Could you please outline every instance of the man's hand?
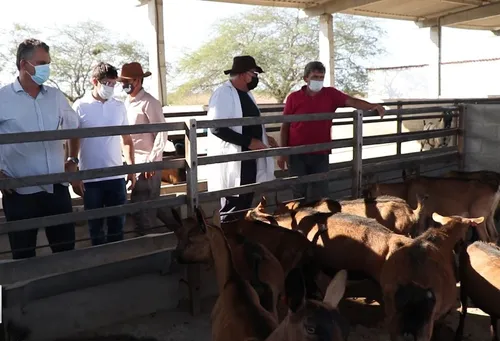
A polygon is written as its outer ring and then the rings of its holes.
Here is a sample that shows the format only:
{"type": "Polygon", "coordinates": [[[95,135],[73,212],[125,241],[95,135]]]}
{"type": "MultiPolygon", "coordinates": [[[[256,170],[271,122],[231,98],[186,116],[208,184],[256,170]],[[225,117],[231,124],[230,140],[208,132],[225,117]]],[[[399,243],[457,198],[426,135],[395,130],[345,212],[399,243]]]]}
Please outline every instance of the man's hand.
{"type": "Polygon", "coordinates": [[[127,190],[133,190],[133,189],[135,186],[137,180],[135,174],[129,174],[127,177],[127,183],[130,182],[130,184],[127,188],[127,190]]]}
{"type": "MultiPolygon", "coordinates": [[[[11,189],[2,189],[1,191],[3,195],[8,194],[10,194],[14,191],[11,189]]],[[[8,176],[2,171],[0,171],[0,179],[7,179],[10,177],[8,176]]]]}
{"type": "Polygon", "coordinates": [[[253,138],[252,139],[250,145],[247,147],[251,150],[255,150],[266,149],[269,147],[266,145],[260,140],[253,138]]]}
{"type": "Polygon", "coordinates": [[[288,156],[284,155],[278,157],[278,161],[277,162],[280,169],[283,170],[285,169],[285,165],[288,169],[288,156]]]}
{"type": "Polygon", "coordinates": [[[151,178],[155,175],[155,171],[148,171],[150,172],[145,172],[141,174],[145,179],[147,179],[151,178]]]}
{"type": "Polygon", "coordinates": [[[275,139],[272,137],[268,135],[267,134],[268,141],[271,148],[275,148],[279,147],[279,146],[275,139]]]}
{"type": "Polygon", "coordinates": [[[84,185],[83,181],[79,180],[77,180],[72,182],[71,183],[71,187],[72,185],[73,192],[81,197],[83,197],[85,192],[84,185]]]}
{"type": "Polygon", "coordinates": [[[375,105],[372,110],[373,110],[377,111],[380,117],[383,118],[385,113],[385,108],[381,105],[375,105]]]}
{"type": "Polygon", "coordinates": [[[78,166],[72,161],[66,161],[65,164],[65,172],[76,172],[78,170],[78,166]]]}

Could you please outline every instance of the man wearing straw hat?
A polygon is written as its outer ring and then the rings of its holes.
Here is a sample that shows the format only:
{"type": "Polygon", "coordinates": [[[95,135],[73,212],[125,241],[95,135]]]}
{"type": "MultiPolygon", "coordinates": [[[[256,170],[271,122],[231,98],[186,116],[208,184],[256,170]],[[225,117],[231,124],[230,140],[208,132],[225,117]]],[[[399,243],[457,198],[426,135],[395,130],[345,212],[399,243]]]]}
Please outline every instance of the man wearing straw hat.
{"type": "MultiPolygon", "coordinates": [[[[232,68],[223,72],[231,78],[218,88],[210,98],[207,117],[212,120],[248,117],[260,117],[260,111],[250,91],[257,87],[259,79],[258,74],[265,72],[256,63],[255,59],[250,56],[238,56],[233,59],[232,68]]],[[[262,157],[255,160],[233,161],[211,165],[208,181],[208,191],[220,190],[248,184],[274,180],[274,159],[270,157],[262,157]]],[[[210,129],[208,134],[209,144],[207,151],[207,155],[235,154],[245,151],[265,149],[269,147],[277,147],[277,142],[266,134],[264,124],[255,124],[257,125],[225,127],[210,129]]],[[[249,209],[252,205],[253,193],[245,193],[239,195],[222,197],[221,202],[220,217],[222,222],[234,219],[245,214],[244,210],[249,209]],[[238,214],[227,214],[237,210],[238,214]]]]}
{"type": "MultiPolygon", "coordinates": [[[[165,123],[163,112],[162,104],[150,94],[144,90],[143,85],[144,78],[152,74],[148,71],[144,72],[140,63],[135,62],[122,65],[120,76],[118,80],[122,83],[123,89],[128,95],[125,103],[127,108],[127,112],[129,124],[165,123]]],[[[132,134],[135,153],[135,164],[162,161],[163,155],[163,151],[166,145],[168,136],[166,132],[154,132],[146,133],[132,134]]],[[[135,202],[152,200],[160,196],[161,180],[161,171],[151,171],[137,174],[137,182],[131,194],[131,202],[135,202]]],[[[133,214],[137,232],[142,235],[157,225],[156,222],[157,213],[161,221],[167,225],[169,215],[164,209],[147,209],[133,214]]]]}

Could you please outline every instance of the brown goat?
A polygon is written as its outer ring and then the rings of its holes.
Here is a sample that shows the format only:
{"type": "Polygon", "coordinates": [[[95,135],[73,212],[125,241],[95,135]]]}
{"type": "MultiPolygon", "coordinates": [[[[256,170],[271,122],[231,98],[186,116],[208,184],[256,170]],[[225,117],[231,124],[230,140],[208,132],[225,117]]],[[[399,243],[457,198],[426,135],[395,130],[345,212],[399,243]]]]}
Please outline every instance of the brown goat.
{"type": "Polygon", "coordinates": [[[465,218],[456,216],[445,217],[433,212],[432,218],[443,226],[436,228],[431,228],[418,237],[394,251],[388,258],[382,269],[380,280],[382,289],[386,315],[391,341],[401,340],[405,335],[412,335],[415,341],[427,341],[431,340],[434,324],[448,314],[454,307],[457,297],[457,293],[454,257],[453,249],[458,242],[464,239],[470,225],[476,226],[484,221],[484,217],[474,218],[465,218]]]}
{"type": "Polygon", "coordinates": [[[216,275],[219,289],[219,296],[212,311],[212,340],[217,341],[243,340],[296,341],[316,340],[321,341],[344,341],[347,337],[346,328],[347,324],[338,313],[336,307],[344,293],[346,276],[345,272],[340,272],[329,285],[329,290],[323,302],[305,299],[305,290],[303,278],[299,269],[291,270],[286,279],[285,284],[286,299],[290,311],[279,327],[270,313],[260,306],[257,294],[250,284],[244,280],[235,268],[230,247],[221,228],[207,224],[202,211],[196,208],[197,219],[186,219],[180,222],[189,226],[196,225],[208,236],[212,257],[214,258],[216,275]]]}
{"type": "MultiPolygon", "coordinates": [[[[260,304],[278,320],[278,315],[277,308],[280,294],[282,293],[284,285],[285,275],[279,261],[264,247],[260,243],[253,242],[238,234],[233,234],[225,238],[231,250],[232,259],[235,267],[240,276],[245,280],[249,281],[252,286],[259,296],[260,304]]],[[[175,230],[178,241],[176,250],[178,263],[208,263],[216,260],[212,253],[211,242],[208,234],[204,233],[193,220],[191,224],[183,223],[176,210],[172,210],[173,215],[180,227],[175,230]]]]}
{"type": "Polygon", "coordinates": [[[460,257],[460,279],[461,283],[460,288],[462,308],[459,325],[456,334],[455,341],[462,340],[464,324],[467,313],[467,300],[469,296],[474,305],[490,315],[491,321],[491,335],[493,341],[499,341],[497,325],[498,318],[500,317],[500,247],[490,243],[489,244],[478,241],[468,246],[466,250],[462,250],[460,257]]]}
{"type": "Polygon", "coordinates": [[[295,211],[274,215],[264,213],[262,206],[248,212],[246,219],[250,219],[273,222],[285,228],[300,231],[311,241],[315,239],[318,247],[315,252],[315,260],[320,264],[321,268],[345,269],[349,271],[361,271],[370,276],[378,282],[383,264],[388,256],[401,245],[410,242],[410,238],[393,233],[373,219],[343,213],[329,214],[317,212],[310,208],[305,207],[295,211]],[[325,227],[325,233],[320,232],[325,227]]]}
{"type": "MultiPolygon", "coordinates": [[[[382,225],[396,233],[414,237],[422,233],[425,229],[423,215],[423,206],[426,196],[422,197],[417,194],[417,206],[415,210],[411,209],[404,199],[392,196],[382,196],[371,198],[348,200],[338,202],[330,199],[323,199],[316,201],[302,204],[297,201],[290,202],[278,208],[275,213],[283,212],[284,208],[296,211],[304,207],[310,207],[320,212],[340,212],[375,219],[382,225]]],[[[260,201],[265,204],[265,197],[260,201]]]]}
{"type": "Polygon", "coordinates": [[[486,241],[497,242],[498,238],[498,233],[494,221],[494,213],[500,201],[500,193],[497,187],[486,184],[478,180],[449,178],[423,177],[419,177],[415,179],[410,179],[400,183],[395,183],[375,184],[370,186],[364,191],[365,196],[372,197],[383,195],[391,195],[399,197],[406,200],[412,207],[415,206],[415,199],[417,194],[430,196],[425,202],[427,212],[438,212],[446,216],[454,216],[485,217],[485,221],[478,226],[477,231],[480,240],[486,241]]]}

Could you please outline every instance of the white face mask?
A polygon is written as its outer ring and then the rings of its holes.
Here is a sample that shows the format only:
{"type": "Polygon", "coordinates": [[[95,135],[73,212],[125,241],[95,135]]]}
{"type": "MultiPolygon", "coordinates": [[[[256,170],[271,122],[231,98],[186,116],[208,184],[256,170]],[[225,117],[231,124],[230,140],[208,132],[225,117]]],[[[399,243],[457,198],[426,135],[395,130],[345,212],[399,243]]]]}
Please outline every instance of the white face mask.
{"type": "Polygon", "coordinates": [[[315,80],[310,80],[309,86],[308,86],[311,91],[314,92],[319,92],[323,87],[323,81],[315,80]]]}
{"type": "Polygon", "coordinates": [[[114,87],[109,86],[101,84],[99,84],[97,91],[98,94],[101,98],[106,100],[113,96],[114,92],[114,87]]]}

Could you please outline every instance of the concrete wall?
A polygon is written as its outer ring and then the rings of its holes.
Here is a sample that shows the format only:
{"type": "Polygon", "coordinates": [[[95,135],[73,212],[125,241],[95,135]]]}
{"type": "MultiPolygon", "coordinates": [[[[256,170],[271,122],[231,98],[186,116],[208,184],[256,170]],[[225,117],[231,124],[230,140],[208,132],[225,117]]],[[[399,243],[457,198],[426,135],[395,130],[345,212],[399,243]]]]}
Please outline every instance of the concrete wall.
{"type": "Polygon", "coordinates": [[[500,133],[500,105],[492,104],[467,105],[465,115],[465,144],[464,148],[465,156],[465,170],[469,171],[482,170],[488,170],[500,172],[500,159],[499,155],[500,133]]]}

